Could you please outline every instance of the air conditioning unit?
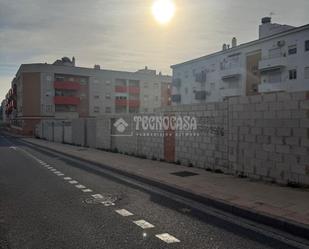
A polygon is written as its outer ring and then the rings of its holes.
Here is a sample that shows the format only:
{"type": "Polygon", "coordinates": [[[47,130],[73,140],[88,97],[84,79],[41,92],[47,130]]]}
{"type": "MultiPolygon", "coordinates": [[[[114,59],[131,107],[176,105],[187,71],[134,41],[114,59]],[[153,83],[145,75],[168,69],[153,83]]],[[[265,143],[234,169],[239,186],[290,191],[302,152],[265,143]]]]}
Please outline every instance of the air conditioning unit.
{"type": "Polygon", "coordinates": [[[285,41],[283,40],[279,41],[278,40],[277,45],[278,47],[282,47],[285,46],[285,41]]]}

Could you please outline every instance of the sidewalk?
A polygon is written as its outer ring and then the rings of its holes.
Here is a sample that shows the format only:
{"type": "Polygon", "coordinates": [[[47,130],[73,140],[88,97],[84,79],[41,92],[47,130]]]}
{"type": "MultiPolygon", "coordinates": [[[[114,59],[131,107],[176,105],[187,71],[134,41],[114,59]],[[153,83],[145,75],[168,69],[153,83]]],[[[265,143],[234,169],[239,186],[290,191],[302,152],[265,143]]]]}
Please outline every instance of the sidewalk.
{"type": "Polygon", "coordinates": [[[309,189],[297,189],[260,182],[253,181],[249,179],[243,179],[227,175],[211,173],[201,169],[189,168],[177,165],[161,162],[141,159],[124,155],[105,152],[93,149],[83,148],[69,145],[59,144],[31,138],[23,138],[23,140],[41,146],[99,164],[106,165],[115,169],[160,183],[207,198],[213,199],[237,207],[274,218],[287,221],[295,222],[309,227],[309,189]],[[195,176],[185,177],[181,177],[170,174],[182,171],[189,171],[199,174],[195,176]]]}

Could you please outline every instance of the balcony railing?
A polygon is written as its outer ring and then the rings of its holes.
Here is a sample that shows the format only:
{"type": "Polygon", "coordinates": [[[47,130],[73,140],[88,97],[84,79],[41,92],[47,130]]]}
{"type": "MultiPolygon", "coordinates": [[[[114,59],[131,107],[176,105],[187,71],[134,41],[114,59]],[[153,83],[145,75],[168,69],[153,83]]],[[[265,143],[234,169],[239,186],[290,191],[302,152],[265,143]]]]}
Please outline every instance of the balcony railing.
{"type": "Polygon", "coordinates": [[[237,67],[233,68],[229,68],[221,70],[221,72],[220,72],[222,80],[237,79],[241,77],[242,72],[240,67],[237,67]]]}
{"type": "Polygon", "coordinates": [[[64,81],[55,81],[54,83],[54,87],[55,89],[64,90],[79,90],[80,88],[80,84],[78,82],[64,81]]]}
{"type": "Polygon", "coordinates": [[[137,108],[140,107],[140,101],[138,100],[129,100],[129,107],[133,107],[137,108]]]}
{"type": "Polygon", "coordinates": [[[132,94],[139,94],[140,92],[140,88],[135,86],[131,86],[128,88],[128,92],[132,94]]]}
{"type": "Polygon", "coordinates": [[[116,99],[115,101],[115,105],[118,106],[127,106],[127,100],[125,99],[116,99]]]}
{"type": "Polygon", "coordinates": [[[225,88],[227,89],[222,89],[221,91],[221,95],[225,97],[239,96],[242,95],[242,92],[240,88],[225,88]]]}
{"type": "Polygon", "coordinates": [[[126,93],[127,91],[127,87],[125,86],[116,86],[115,88],[115,92],[118,93],[126,93]]]}
{"type": "Polygon", "coordinates": [[[54,104],[59,105],[79,105],[80,103],[80,98],[73,96],[55,96],[54,99],[54,104]]]}
{"type": "Polygon", "coordinates": [[[264,59],[259,62],[259,70],[263,72],[264,71],[276,70],[285,67],[287,64],[287,58],[282,56],[281,57],[271,58],[264,59]]]}

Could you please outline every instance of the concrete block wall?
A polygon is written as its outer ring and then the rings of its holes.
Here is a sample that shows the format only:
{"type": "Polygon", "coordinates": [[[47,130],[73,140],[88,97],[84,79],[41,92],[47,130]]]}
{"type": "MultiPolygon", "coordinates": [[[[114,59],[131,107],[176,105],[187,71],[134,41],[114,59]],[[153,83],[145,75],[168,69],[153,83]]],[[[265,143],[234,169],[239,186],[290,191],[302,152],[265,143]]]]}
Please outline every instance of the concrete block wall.
{"type": "Polygon", "coordinates": [[[171,107],[160,110],[168,114],[176,115],[196,117],[198,122],[198,128],[196,136],[189,134],[189,136],[176,136],[175,146],[176,146],[176,161],[178,161],[184,165],[192,165],[200,168],[216,170],[220,170],[225,173],[229,173],[228,150],[228,120],[227,116],[228,112],[228,102],[223,102],[221,103],[212,103],[205,105],[196,105],[171,107]]]}
{"type": "Polygon", "coordinates": [[[229,112],[228,116],[229,130],[229,145],[228,149],[231,172],[233,172],[255,178],[282,183],[286,183],[291,182],[309,185],[309,106],[309,96],[308,92],[286,93],[282,92],[248,97],[238,97],[229,99],[229,112]]]}
{"type": "MultiPolygon", "coordinates": [[[[175,136],[175,160],[182,164],[206,169],[219,170],[225,173],[247,176],[252,178],[283,183],[296,183],[309,185],[309,92],[297,92],[295,93],[275,93],[246,97],[233,97],[223,102],[199,105],[173,106],[162,109],[158,109],[155,115],[187,115],[198,118],[198,136],[175,136]]],[[[100,118],[88,120],[80,119],[73,120],[71,127],[64,126],[64,140],[76,145],[85,146],[101,149],[116,149],[120,152],[160,159],[164,159],[164,136],[142,136],[122,137],[112,136],[112,124],[120,115],[107,115],[100,118]]],[[[60,131],[49,121],[43,121],[36,129],[39,136],[51,141],[60,141],[60,131]]],[[[135,114],[124,116],[128,119],[135,114]]]]}
{"type": "Polygon", "coordinates": [[[87,133],[85,132],[86,130],[86,123],[85,119],[73,119],[72,122],[72,143],[75,145],[82,146],[86,146],[86,139],[87,133]]]}

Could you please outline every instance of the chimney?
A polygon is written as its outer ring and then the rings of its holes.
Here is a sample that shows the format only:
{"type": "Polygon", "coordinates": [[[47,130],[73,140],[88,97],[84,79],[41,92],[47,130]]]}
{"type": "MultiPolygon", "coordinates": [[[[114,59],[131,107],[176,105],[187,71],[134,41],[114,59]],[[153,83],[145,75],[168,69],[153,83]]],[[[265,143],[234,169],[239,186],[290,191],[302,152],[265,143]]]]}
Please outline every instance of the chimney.
{"type": "Polygon", "coordinates": [[[237,41],[236,37],[233,37],[232,42],[232,48],[235,48],[237,45],[237,41]]]}
{"type": "Polygon", "coordinates": [[[75,66],[75,57],[73,55],[72,60],[72,65],[75,66]]]}

